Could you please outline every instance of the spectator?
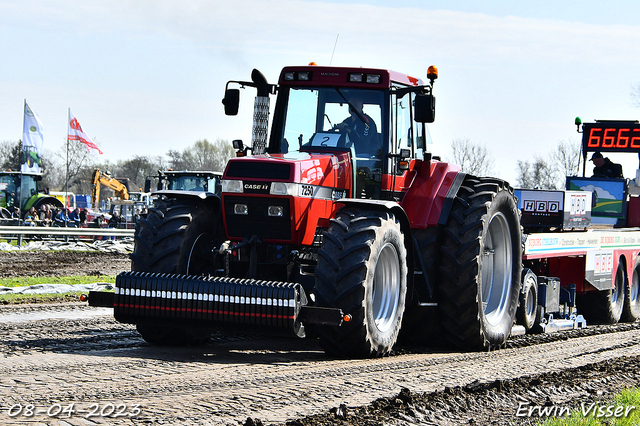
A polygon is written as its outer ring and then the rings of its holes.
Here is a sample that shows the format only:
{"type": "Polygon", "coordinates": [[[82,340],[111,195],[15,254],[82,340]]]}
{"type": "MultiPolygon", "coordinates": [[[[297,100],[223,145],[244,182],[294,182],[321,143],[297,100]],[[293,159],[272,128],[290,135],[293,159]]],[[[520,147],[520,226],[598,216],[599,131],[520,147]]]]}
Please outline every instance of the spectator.
{"type": "Polygon", "coordinates": [[[25,224],[29,226],[36,226],[36,221],[38,216],[34,206],[32,206],[29,210],[25,216],[25,224]]]}
{"type": "Polygon", "coordinates": [[[39,224],[42,226],[51,226],[53,221],[53,216],[52,211],[49,204],[45,204],[40,207],[39,213],[38,211],[39,220],[39,224]]]}
{"type": "Polygon", "coordinates": [[[623,178],[622,166],[619,164],[611,162],[609,158],[602,155],[601,152],[595,152],[590,159],[595,165],[593,172],[593,176],[596,177],[600,176],[610,178],[623,178]]]}
{"type": "Polygon", "coordinates": [[[114,210],[112,215],[110,219],[109,220],[108,227],[111,228],[118,228],[118,227],[122,220],[120,216],[117,211],[118,210],[114,210]]]}
{"type": "Polygon", "coordinates": [[[68,226],[73,227],[80,227],[80,221],[81,223],[80,216],[80,209],[76,207],[74,210],[72,210],[68,217],[69,217],[69,222],[68,226]]]}
{"type": "Polygon", "coordinates": [[[94,219],[93,222],[94,223],[96,228],[102,228],[104,223],[104,215],[101,214],[94,219]]]}
{"type": "Polygon", "coordinates": [[[86,227],[88,210],[85,206],[80,212],[80,226],[84,227],[85,225],[86,227]]]}
{"type": "Polygon", "coordinates": [[[53,226],[60,227],[67,227],[69,222],[68,211],[66,208],[63,208],[56,212],[54,219],[53,226]]]}

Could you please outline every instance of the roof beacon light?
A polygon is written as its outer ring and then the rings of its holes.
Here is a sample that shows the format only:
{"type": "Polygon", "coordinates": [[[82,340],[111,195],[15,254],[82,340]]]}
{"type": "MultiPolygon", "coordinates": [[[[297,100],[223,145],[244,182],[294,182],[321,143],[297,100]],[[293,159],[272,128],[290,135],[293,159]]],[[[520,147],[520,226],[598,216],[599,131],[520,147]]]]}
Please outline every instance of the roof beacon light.
{"type": "Polygon", "coordinates": [[[430,81],[433,86],[434,80],[438,78],[438,68],[432,65],[428,67],[427,73],[427,77],[430,81]]]}
{"type": "Polygon", "coordinates": [[[582,125],[582,121],[580,117],[576,117],[575,120],[574,124],[577,126],[577,131],[580,132],[580,126],[582,125]]]}

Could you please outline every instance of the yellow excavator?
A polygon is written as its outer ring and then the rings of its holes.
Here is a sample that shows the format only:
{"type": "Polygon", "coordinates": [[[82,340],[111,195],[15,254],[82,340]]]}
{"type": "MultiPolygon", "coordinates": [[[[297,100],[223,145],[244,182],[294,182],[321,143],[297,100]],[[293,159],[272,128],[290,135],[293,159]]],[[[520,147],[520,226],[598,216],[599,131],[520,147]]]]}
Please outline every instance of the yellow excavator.
{"type": "Polygon", "coordinates": [[[112,177],[109,172],[102,172],[98,169],[94,169],[92,177],[92,185],[91,204],[94,209],[98,207],[98,203],[101,185],[103,185],[114,190],[116,196],[123,200],[129,200],[129,192],[126,184],[117,179],[112,177]]]}

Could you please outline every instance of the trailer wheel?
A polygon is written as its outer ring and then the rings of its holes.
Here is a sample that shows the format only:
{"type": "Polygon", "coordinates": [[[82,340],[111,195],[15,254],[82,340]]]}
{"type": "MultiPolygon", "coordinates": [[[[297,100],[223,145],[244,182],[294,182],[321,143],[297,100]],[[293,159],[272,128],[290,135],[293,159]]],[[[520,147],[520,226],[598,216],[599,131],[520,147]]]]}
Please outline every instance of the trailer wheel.
{"type": "Polygon", "coordinates": [[[622,320],[626,322],[633,322],[640,319],[640,257],[636,261],[632,276],[630,285],[625,285],[624,299],[624,303],[622,316],[622,320]]]}
{"type": "MultiPolygon", "coordinates": [[[[146,219],[142,219],[136,228],[134,251],[131,256],[133,271],[159,273],[200,275],[213,272],[214,265],[212,249],[217,213],[211,204],[202,202],[187,200],[164,200],[150,210],[146,219]]],[[[211,335],[211,330],[206,328],[162,323],[143,323],[137,324],[137,330],[148,343],[173,346],[198,345],[206,343],[211,335]]]]}
{"type": "Polygon", "coordinates": [[[342,357],[375,357],[387,355],[396,342],[403,317],[407,287],[406,249],[399,222],[392,213],[384,211],[362,210],[355,208],[346,208],[338,212],[324,235],[316,269],[316,306],[341,308],[344,314],[350,314],[351,320],[339,326],[318,326],[316,330],[322,347],[331,355],[342,357]]]}
{"type": "Polygon", "coordinates": [[[521,255],[522,251],[521,230],[517,205],[512,189],[506,182],[496,179],[467,176],[455,197],[450,215],[444,230],[442,267],[442,282],[440,286],[442,326],[446,339],[456,346],[465,349],[489,349],[504,344],[509,335],[514,322],[521,285],[521,255]]]}
{"type": "Polygon", "coordinates": [[[539,321],[538,304],[538,291],[537,276],[529,269],[524,269],[522,273],[522,289],[520,293],[518,309],[516,315],[517,323],[524,326],[527,331],[529,331],[536,325],[536,321],[539,321]]]}

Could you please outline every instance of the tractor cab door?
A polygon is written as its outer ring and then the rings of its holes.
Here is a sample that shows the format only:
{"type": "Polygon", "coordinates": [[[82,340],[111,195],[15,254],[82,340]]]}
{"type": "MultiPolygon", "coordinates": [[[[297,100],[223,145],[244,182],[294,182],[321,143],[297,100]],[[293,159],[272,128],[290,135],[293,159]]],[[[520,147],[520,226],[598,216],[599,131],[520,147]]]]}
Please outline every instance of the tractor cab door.
{"type": "Polygon", "coordinates": [[[416,122],[413,107],[415,103],[416,93],[391,91],[391,116],[389,153],[398,154],[403,150],[409,150],[410,154],[409,161],[409,170],[398,167],[398,158],[387,158],[386,163],[387,173],[383,182],[383,190],[386,194],[384,198],[397,201],[401,201],[404,194],[412,182],[415,172],[413,172],[415,162],[423,160],[427,145],[431,141],[425,124],[416,122]]]}

